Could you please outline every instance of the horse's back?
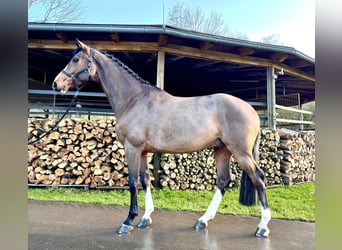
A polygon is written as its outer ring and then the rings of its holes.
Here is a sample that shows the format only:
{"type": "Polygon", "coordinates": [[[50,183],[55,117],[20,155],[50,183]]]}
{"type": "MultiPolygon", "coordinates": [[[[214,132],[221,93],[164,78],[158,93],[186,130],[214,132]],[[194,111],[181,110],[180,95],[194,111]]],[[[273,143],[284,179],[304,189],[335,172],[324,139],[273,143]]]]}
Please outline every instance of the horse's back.
{"type": "Polygon", "coordinates": [[[179,121],[178,117],[185,120],[183,122],[203,123],[200,121],[205,121],[209,119],[215,119],[221,122],[223,118],[231,123],[238,123],[242,126],[246,124],[259,126],[259,119],[258,115],[252,106],[245,101],[232,95],[221,93],[202,96],[190,97],[179,97],[171,95],[163,91],[161,92],[157,92],[145,107],[148,109],[145,113],[153,114],[157,114],[157,118],[160,119],[164,117],[172,123],[172,120],[179,121]]]}

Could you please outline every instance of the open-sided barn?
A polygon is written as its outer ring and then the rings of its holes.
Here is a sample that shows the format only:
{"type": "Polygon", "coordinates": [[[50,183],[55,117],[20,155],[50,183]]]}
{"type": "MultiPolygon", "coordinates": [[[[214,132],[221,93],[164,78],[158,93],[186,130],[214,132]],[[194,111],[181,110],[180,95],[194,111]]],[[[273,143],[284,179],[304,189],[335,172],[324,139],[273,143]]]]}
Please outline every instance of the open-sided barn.
{"type": "MultiPolygon", "coordinates": [[[[275,109],[279,106],[300,106],[305,103],[315,100],[315,60],[291,47],[267,44],[207,34],[161,25],[127,25],[28,23],[28,39],[29,109],[35,108],[49,110],[53,109],[53,92],[51,88],[51,84],[55,76],[69,61],[73,51],[76,47],[75,42],[76,38],[95,48],[111,53],[147,81],[164,89],[173,95],[184,96],[194,96],[221,92],[231,94],[249,102],[257,109],[264,109],[268,127],[275,128],[276,124],[285,121],[277,118],[275,109]]],[[[83,110],[94,111],[110,112],[109,105],[100,86],[93,84],[88,84],[78,98],[78,104],[83,110]]],[[[64,97],[56,95],[56,106],[65,108],[72,96],[64,97]]]]}

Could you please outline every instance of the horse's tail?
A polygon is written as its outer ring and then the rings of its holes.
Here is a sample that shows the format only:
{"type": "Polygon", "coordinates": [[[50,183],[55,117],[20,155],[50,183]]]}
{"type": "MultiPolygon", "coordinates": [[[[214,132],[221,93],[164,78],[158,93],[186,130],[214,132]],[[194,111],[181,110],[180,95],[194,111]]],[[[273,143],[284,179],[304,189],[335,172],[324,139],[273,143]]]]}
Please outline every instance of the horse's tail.
{"type": "MultiPolygon", "coordinates": [[[[255,188],[250,178],[247,173],[243,169],[242,175],[240,189],[240,193],[239,202],[243,205],[249,206],[253,206],[257,204],[257,193],[255,188]]],[[[254,144],[252,153],[254,159],[257,164],[259,160],[259,154],[260,134],[260,129],[259,131],[254,144]]],[[[256,170],[258,170],[258,168],[256,165],[256,170]]]]}

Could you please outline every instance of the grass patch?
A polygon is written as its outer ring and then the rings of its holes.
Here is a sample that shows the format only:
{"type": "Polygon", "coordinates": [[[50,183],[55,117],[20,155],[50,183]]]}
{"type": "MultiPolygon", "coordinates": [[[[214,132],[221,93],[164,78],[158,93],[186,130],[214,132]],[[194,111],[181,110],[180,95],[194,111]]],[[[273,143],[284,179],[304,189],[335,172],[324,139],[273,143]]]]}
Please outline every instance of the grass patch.
{"type": "MultiPolygon", "coordinates": [[[[297,185],[274,188],[267,190],[268,199],[272,214],[272,218],[308,221],[315,221],[315,183],[306,183],[297,185]]],[[[68,188],[48,188],[46,189],[28,188],[28,199],[33,200],[56,201],[109,205],[129,206],[130,195],[128,190],[88,190],[68,188]]],[[[152,190],[152,195],[156,209],[162,209],[182,211],[204,212],[208,206],[213,196],[214,192],[204,191],[190,191],[152,190]]],[[[226,192],[218,209],[218,213],[244,216],[260,216],[260,206],[248,207],[240,205],[238,201],[239,190],[234,189],[226,192]]],[[[138,203],[140,208],[144,208],[144,195],[142,191],[138,195],[138,203]]]]}

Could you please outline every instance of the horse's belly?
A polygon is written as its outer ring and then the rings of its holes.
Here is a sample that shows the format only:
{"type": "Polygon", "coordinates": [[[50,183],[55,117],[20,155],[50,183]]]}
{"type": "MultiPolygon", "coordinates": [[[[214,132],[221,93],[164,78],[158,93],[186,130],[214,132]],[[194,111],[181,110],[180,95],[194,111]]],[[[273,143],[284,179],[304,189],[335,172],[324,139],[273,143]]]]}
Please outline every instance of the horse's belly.
{"type": "Polygon", "coordinates": [[[208,147],[213,145],[217,142],[218,138],[216,134],[212,134],[207,132],[205,133],[201,133],[197,134],[195,133],[191,135],[185,135],[181,133],[176,133],[172,136],[164,136],[156,137],[150,140],[146,143],[146,147],[152,151],[159,152],[177,153],[192,152],[197,151],[208,147]]]}
{"type": "Polygon", "coordinates": [[[212,110],[207,109],[204,104],[198,103],[195,109],[194,104],[185,104],[182,106],[170,106],[174,107],[167,110],[153,112],[159,114],[149,120],[156,120],[156,122],[151,122],[148,127],[144,130],[146,135],[147,141],[146,145],[150,148],[162,152],[191,152],[200,150],[214,144],[219,137],[220,133],[220,126],[217,121],[217,117],[212,110]],[[186,107],[186,109],[181,109],[181,107],[186,107]]]}

